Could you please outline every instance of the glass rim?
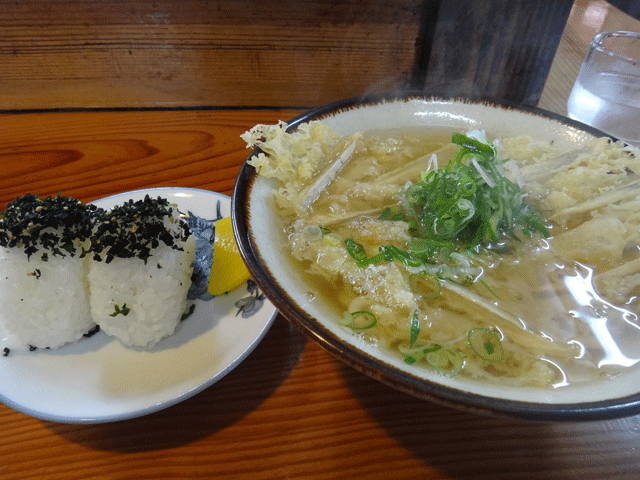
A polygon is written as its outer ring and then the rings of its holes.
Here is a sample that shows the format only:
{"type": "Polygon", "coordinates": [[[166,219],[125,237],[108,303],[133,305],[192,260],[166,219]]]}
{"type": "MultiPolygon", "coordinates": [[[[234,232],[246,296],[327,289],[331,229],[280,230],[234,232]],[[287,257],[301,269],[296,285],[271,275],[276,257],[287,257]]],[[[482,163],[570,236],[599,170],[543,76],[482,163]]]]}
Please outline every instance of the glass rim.
{"type": "Polygon", "coordinates": [[[604,46],[603,43],[606,39],[613,38],[632,38],[640,40],[640,32],[618,30],[620,31],[605,31],[597,33],[591,41],[591,48],[611,56],[619,58],[634,64],[640,64],[640,58],[634,58],[616,52],[604,46]]]}

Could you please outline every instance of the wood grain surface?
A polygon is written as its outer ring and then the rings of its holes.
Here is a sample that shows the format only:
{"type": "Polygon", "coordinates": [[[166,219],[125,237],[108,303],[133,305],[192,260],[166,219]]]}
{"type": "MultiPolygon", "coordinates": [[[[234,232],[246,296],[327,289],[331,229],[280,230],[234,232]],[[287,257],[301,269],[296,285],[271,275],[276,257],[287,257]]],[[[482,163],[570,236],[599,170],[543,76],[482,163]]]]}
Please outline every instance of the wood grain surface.
{"type": "MultiPolygon", "coordinates": [[[[574,479],[639,478],[638,442],[640,417],[590,423],[548,424],[479,416],[416,399],[380,384],[336,360],[279,316],[262,342],[235,370],[205,391],[181,403],[146,417],[108,424],[72,425],[36,420],[0,404],[0,477],[4,480],[57,479],[223,478],[272,479],[295,478],[313,479],[376,478],[403,479],[542,479],[569,478],[574,479]]],[[[248,153],[238,135],[257,123],[271,123],[294,116],[295,110],[253,110],[110,111],[58,112],[4,115],[0,116],[1,203],[29,191],[43,195],[60,192],[87,200],[127,190],[155,186],[199,187],[230,194],[237,171],[248,153]]]]}
{"type": "Polygon", "coordinates": [[[241,110],[175,110],[43,113],[31,114],[0,114],[1,131],[0,152],[0,207],[4,207],[9,200],[28,192],[40,195],[54,195],[59,192],[86,201],[116,193],[145,187],[168,186],[189,186],[213,190],[230,195],[240,165],[249,153],[239,135],[254,125],[256,114],[262,113],[265,121],[271,123],[292,118],[299,111],[283,110],[247,111],[241,110]]]}
{"type": "Polygon", "coordinates": [[[313,106],[373,91],[392,90],[411,78],[420,42],[422,2],[417,0],[350,0],[346,1],[316,0],[309,2],[293,0],[170,1],[134,0],[55,1],[29,0],[24,2],[0,1],[0,83],[2,90],[0,109],[92,107],[191,106],[195,105],[236,106],[313,106]]]}

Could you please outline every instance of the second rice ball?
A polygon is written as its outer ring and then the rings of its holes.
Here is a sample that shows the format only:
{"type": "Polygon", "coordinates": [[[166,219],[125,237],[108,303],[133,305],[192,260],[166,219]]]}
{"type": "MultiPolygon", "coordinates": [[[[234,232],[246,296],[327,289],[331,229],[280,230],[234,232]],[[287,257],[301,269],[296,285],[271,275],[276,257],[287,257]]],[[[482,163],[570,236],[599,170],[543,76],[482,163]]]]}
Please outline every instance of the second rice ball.
{"type": "Polygon", "coordinates": [[[96,229],[92,247],[94,253],[89,272],[90,302],[92,319],[108,334],[116,337],[125,344],[135,346],[152,346],[163,338],[173,333],[187,309],[187,292],[191,284],[192,264],[195,253],[195,240],[176,208],[165,199],[146,196],[144,200],[130,201],[106,213],[96,229]]]}

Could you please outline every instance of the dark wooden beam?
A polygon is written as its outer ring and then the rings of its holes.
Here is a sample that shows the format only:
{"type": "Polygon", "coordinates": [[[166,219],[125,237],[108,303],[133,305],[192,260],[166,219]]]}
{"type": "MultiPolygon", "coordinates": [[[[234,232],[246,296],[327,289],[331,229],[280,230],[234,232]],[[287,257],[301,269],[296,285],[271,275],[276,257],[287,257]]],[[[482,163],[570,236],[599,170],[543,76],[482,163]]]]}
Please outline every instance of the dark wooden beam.
{"type": "Polygon", "coordinates": [[[462,95],[477,98],[489,98],[496,101],[529,105],[536,105],[539,99],[573,2],[569,0],[447,0],[440,5],[430,51],[424,52],[420,63],[427,66],[422,73],[424,91],[453,96],[462,95]]]}

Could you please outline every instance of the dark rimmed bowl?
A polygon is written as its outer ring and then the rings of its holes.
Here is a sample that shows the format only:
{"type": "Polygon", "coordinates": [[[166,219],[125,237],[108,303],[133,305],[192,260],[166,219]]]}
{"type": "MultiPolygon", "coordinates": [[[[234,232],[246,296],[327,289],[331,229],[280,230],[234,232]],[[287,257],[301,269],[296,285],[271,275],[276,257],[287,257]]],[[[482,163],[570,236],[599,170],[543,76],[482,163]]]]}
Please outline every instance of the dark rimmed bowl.
{"type": "MultiPolygon", "coordinates": [[[[272,181],[257,176],[254,168],[244,163],[236,182],[232,199],[233,226],[242,256],[255,280],[282,315],[343,362],[379,381],[419,398],[470,411],[539,421],[580,421],[616,418],[640,413],[640,369],[632,369],[611,379],[552,389],[495,386],[462,378],[451,378],[407,364],[400,358],[379,349],[346,332],[336,324],[330,304],[332,299],[320,298],[310,301],[304,275],[292,269],[283,249],[283,239],[271,207],[272,181]]],[[[480,101],[441,98],[407,94],[349,99],[312,110],[290,121],[289,128],[294,129],[301,123],[320,118],[337,132],[346,136],[359,131],[384,128],[420,126],[448,127],[463,132],[472,129],[484,129],[492,136],[513,136],[526,134],[543,141],[551,141],[560,149],[571,149],[604,134],[597,130],[564,117],[534,108],[521,108],[480,101]]]]}

